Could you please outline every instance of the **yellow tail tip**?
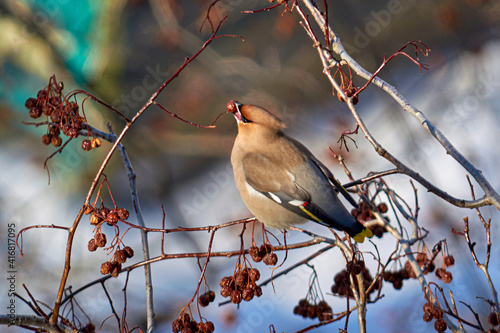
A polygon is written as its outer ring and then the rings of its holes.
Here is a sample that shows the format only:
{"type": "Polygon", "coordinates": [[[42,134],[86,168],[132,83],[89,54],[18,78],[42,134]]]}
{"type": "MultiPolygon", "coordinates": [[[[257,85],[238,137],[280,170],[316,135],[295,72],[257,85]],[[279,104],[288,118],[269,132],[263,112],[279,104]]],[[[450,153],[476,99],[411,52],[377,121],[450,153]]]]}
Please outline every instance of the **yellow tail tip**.
{"type": "Polygon", "coordinates": [[[357,243],[363,243],[366,236],[367,237],[369,238],[373,236],[373,234],[371,230],[367,228],[365,228],[359,233],[352,237],[357,243]]]}

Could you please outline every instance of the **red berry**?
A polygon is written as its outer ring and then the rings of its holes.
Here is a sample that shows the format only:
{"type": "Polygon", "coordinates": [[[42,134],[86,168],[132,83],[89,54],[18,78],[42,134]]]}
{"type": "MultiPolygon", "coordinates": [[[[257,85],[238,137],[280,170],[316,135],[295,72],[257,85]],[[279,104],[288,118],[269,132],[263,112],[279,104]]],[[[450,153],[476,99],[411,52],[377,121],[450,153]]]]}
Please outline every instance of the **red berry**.
{"type": "Polygon", "coordinates": [[[434,324],[434,326],[435,330],[439,332],[443,332],[447,329],[447,325],[445,321],[442,319],[438,319],[434,324]]]}
{"type": "Polygon", "coordinates": [[[88,243],[88,249],[91,253],[92,252],[96,251],[98,247],[95,242],[95,240],[93,237],[88,243]]]}
{"type": "Polygon", "coordinates": [[[454,265],[455,261],[454,257],[451,255],[449,255],[444,258],[444,262],[447,267],[449,267],[453,265],[454,265]]]}
{"type": "Polygon", "coordinates": [[[235,304],[239,304],[242,300],[242,294],[240,290],[236,289],[231,291],[230,298],[231,302],[235,304]]]}
{"type": "Polygon", "coordinates": [[[278,260],[278,258],[276,254],[274,253],[268,253],[263,257],[263,261],[266,265],[270,266],[274,266],[277,264],[278,260]]]}
{"type": "Polygon", "coordinates": [[[88,139],[84,139],[82,142],[82,149],[85,151],[90,151],[92,149],[91,145],[91,141],[88,139]]]}

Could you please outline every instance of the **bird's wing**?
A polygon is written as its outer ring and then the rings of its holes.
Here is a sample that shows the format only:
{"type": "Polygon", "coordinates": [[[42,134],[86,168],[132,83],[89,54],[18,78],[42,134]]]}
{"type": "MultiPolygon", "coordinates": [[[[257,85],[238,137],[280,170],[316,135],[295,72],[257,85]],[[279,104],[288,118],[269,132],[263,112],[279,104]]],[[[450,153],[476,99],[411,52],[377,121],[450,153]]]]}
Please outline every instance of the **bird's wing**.
{"type": "Polygon", "coordinates": [[[328,180],[330,184],[344,196],[355,208],[359,208],[359,207],[357,203],[354,199],[333,175],[328,168],[313,156],[309,156],[313,162],[320,170],[323,174],[328,180]]]}
{"type": "Polygon", "coordinates": [[[306,219],[315,221],[326,226],[331,226],[331,220],[325,212],[311,201],[311,196],[306,190],[296,183],[293,175],[263,155],[256,153],[249,153],[244,156],[242,161],[244,173],[248,184],[255,190],[264,195],[286,209],[306,219]]]}

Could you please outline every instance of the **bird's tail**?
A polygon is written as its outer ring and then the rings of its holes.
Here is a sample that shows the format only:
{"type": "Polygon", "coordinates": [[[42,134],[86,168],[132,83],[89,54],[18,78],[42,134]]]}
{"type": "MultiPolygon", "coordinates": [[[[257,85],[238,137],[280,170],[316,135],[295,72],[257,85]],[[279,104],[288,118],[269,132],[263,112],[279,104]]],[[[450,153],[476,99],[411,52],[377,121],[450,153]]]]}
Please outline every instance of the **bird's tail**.
{"type": "Polygon", "coordinates": [[[363,243],[365,238],[366,237],[370,238],[371,236],[372,238],[373,234],[371,230],[365,227],[362,231],[351,237],[358,243],[363,243]]]}

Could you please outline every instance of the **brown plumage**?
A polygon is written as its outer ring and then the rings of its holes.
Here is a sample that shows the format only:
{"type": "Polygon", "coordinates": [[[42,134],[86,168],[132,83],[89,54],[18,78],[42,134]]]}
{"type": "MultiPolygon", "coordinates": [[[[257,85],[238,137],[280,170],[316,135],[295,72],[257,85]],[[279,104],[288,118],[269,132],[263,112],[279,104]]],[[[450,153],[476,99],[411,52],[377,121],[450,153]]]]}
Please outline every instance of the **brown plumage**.
{"type": "Polygon", "coordinates": [[[371,237],[372,233],[352,216],[337,197],[337,190],[349,197],[347,193],[323,164],[302,144],[284,133],[285,124],[279,119],[266,110],[254,105],[243,105],[234,100],[227,103],[228,112],[232,112],[238,122],[238,133],[232,150],[231,159],[236,185],[244,202],[257,219],[268,227],[282,229],[311,220],[324,225],[345,231],[359,242],[363,242],[365,237],[371,237]]]}

